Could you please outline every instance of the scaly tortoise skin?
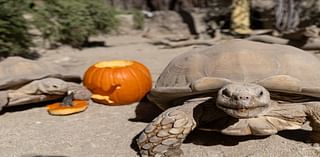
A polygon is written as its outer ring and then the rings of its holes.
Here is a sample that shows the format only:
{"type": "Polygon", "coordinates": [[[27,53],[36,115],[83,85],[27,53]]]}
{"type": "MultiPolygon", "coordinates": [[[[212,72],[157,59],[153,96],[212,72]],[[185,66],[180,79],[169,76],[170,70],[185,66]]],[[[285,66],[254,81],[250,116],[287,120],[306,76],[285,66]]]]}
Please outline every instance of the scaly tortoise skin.
{"type": "Polygon", "coordinates": [[[163,71],[157,81],[156,85],[148,95],[148,99],[165,111],[148,124],[137,140],[141,156],[155,156],[159,157],[170,156],[182,156],[180,146],[188,134],[195,128],[216,131],[229,135],[270,135],[282,130],[288,130],[299,129],[306,121],[310,121],[312,129],[312,139],[316,142],[320,142],[320,62],[316,57],[309,53],[293,47],[281,45],[274,45],[236,39],[218,43],[212,47],[201,50],[188,52],[174,58],[163,71]]]}

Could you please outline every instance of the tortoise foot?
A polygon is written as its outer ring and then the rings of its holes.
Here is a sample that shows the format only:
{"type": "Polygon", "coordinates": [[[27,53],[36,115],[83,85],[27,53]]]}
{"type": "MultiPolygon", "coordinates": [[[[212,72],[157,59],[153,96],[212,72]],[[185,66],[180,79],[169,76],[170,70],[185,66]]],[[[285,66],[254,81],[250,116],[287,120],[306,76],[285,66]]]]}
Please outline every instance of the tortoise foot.
{"type": "Polygon", "coordinates": [[[179,106],[170,109],[164,112],[152,121],[143,131],[139,137],[137,141],[140,151],[141,156],[146,157],[178,157],[183,155],[182,151],[180,147],[183,141],[195,126],[195,122],[192,116],[192,112],[188,112],[189,109],[183,106],[179,106]]]}
{"type": "Polygon", "coordinates": [[[309,102],[311,103],[306,103],[306,113],[310,122],[310,126],[312,127],[312,131],[310,135],[311,142],[316,143],[320,143],[320,102],[309,102]]]}

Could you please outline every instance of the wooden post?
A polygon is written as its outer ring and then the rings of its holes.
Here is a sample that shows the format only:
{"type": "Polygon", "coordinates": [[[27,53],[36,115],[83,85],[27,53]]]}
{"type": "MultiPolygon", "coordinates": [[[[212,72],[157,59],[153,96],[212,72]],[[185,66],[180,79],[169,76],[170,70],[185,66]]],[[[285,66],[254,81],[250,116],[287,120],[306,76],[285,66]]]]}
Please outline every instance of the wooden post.
{"type": "Polygon", "coordinates": [[[250,28],[250,4],[249,0],[233,0],[231,18],[231,28],[234,33],[242,35],[249,34],[253,31],[250,28]]]}

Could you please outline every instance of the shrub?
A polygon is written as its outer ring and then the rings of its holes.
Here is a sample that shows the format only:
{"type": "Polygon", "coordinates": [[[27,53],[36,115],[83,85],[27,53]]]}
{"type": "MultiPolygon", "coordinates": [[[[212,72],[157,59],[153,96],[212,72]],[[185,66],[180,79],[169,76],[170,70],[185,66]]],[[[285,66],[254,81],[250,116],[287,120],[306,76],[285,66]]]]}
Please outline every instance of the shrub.
{"type": "Polygon", "coordinates": [[[42,3],[36,4],[34,10],[34,14],[33,18],[34,24],[40,31],[44,39],[49,41],[49,43],[54,44],[59,43],[68,44],[74,47],[81,47],[88,42],[88,38],[93,35],[100,33],[107,33],[116,28],[118,22],[115,17],[116,13],[115,10],[109,7],[101,0],[93,0],[89,1],[85,0],[47,0],[42,3]]]}
{"type": "Polygon", "coordinates": [[[144,15],[140,10],[136,10],[136,9],[132,11],[133,16],[134,28],[137,29],[143,29],[144,27],[144,21],[145,23],[144,19],[144,15]]]}
{"type": "Polygon", "coordinates": [[[25,6],[23,0],[0,0],[0,56],[2,57],[6,57],[14,55],[24,55],[30,52],[30,51],[29,47],[32,46],[31,36],[28,32],[28,22],[23,16],[25,8],[23,7],[25,6]]]}
{"type": "Polygon", "coordinates": [[[103,2],[105,1],[97,0],[90,0],[92,1],[85,0],[81,0],[87,4],[86,6],[90,16],[92,18],[95,29],[94,34],[101,33],[108,33],[114,30],[116,30],[119,23],[119,22],[116,17],[117,13],[118,14],[116,10],[110,6],[107,5],[103,2]]]}

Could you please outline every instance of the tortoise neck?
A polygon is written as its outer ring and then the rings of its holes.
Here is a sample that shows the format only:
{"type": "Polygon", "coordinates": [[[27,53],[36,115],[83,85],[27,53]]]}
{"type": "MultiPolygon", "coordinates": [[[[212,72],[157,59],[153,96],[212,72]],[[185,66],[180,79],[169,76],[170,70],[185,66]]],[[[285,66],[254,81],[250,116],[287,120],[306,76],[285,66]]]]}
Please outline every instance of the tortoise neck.
{"type": "Polygon", "coordinates": [[[292,93],[275,92],[272,92],[274,91],[270,92],[270,96],[272,100],[277,101],[281,103],[297,103],[302,102],[315,101],[320,99],[320,98],[298,94],[292,93]]]}

